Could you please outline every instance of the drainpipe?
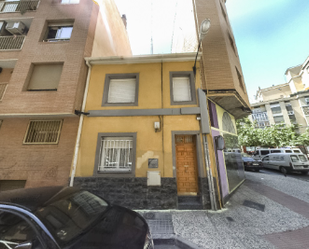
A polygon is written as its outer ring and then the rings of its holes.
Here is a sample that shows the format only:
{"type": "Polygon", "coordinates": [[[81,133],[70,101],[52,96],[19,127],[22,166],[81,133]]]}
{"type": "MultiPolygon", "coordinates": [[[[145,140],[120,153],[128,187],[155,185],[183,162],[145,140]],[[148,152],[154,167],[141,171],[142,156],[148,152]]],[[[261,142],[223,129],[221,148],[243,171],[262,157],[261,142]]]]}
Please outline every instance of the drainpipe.
{"type": "MultiPolygon", "coordinates": [[[[84,115],[82,114],[80,115],[78,131],[76,141],[73,159],[71,177],[69,186],[71,186],[72,187],[74,183],[74,179],[76,172],[76,168],[78,156],[79,151],[81,134],[83,123],[84,115]]],[[[86,63],[88,67],[88,73],[85,88],[82,106],[81,112],[83,113],[85,111],[85,107],[87,98],[89,85],[91,70],[91,65],[87,59],[86,62],[86,63]]]]}

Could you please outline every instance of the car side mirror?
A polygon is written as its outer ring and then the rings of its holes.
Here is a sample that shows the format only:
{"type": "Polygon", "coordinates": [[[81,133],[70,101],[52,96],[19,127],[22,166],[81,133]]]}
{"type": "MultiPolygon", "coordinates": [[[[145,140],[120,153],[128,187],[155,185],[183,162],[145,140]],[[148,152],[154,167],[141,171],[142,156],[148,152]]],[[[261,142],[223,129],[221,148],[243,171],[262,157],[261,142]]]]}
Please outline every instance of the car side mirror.
{"type": "Polygon", "coordinates": [[[26,243],[22,243],[14,247],[14,249],[31,249],[32,247],[32,243],[30,242],[24,242],[26,243]]]}

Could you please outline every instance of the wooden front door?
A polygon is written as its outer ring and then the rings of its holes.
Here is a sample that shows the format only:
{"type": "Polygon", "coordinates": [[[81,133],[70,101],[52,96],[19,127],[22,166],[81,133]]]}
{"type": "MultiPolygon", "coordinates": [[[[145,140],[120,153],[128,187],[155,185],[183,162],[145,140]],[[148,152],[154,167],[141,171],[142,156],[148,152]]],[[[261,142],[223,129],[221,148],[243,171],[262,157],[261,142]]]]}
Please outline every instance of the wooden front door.
{"type": "Polygon", "coordinates": [[[197,195],[198,191],[198,181],[196,151],[196,145],[195,136],[189,135],[176,135],[176,160],[177,182],[177,187],[178,195],[197,195]]]}

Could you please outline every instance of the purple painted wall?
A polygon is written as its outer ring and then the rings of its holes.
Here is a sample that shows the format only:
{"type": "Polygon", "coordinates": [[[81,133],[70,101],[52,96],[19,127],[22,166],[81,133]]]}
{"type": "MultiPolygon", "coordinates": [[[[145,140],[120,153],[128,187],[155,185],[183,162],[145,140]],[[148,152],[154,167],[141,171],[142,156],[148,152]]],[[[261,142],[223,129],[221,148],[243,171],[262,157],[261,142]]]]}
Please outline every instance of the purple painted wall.
{"type": "MultiPolygon", "coordinates": [[[[217,166],[219,161],[219,165],[218,169],[220,174],[220,185],[223,197],[222,195],[222,199],[223,198],[229,194],[229,190],[228,186],[227,177],[226,173],[225,164],[222,151],[217,150],[218,155],[218,159],[217,166]]],[[[212,129],[212,136],[214,140],[214,137],[220,135],[220,132],[212,129]]],[[[214,143],[215,145],[215,140],[214,143]]],[[[217,158],[216,159],[217,161],[217,158]]]]}

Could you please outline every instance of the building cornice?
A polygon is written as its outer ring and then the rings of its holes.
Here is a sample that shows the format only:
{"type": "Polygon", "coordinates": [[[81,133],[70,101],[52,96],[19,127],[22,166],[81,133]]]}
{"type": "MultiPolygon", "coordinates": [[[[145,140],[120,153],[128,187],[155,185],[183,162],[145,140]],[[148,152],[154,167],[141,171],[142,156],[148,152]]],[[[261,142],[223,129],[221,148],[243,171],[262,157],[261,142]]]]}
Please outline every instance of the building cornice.
{"type": "MultiPolygon", "coordinates": [[[[143,55],[128,57],[117,56],[107,57],[86,57],[85,59],[88,64],[93,65],[115,64],[132,64],[151,63],[172,62],[176,62],[193,61],[195,60],[196,52],[192,53],[181,53],[165,54],[147,55],[143,55]]],[[[200,60],[202,54],[200,51],[198,54],[197,60],[200,60]]]]}

